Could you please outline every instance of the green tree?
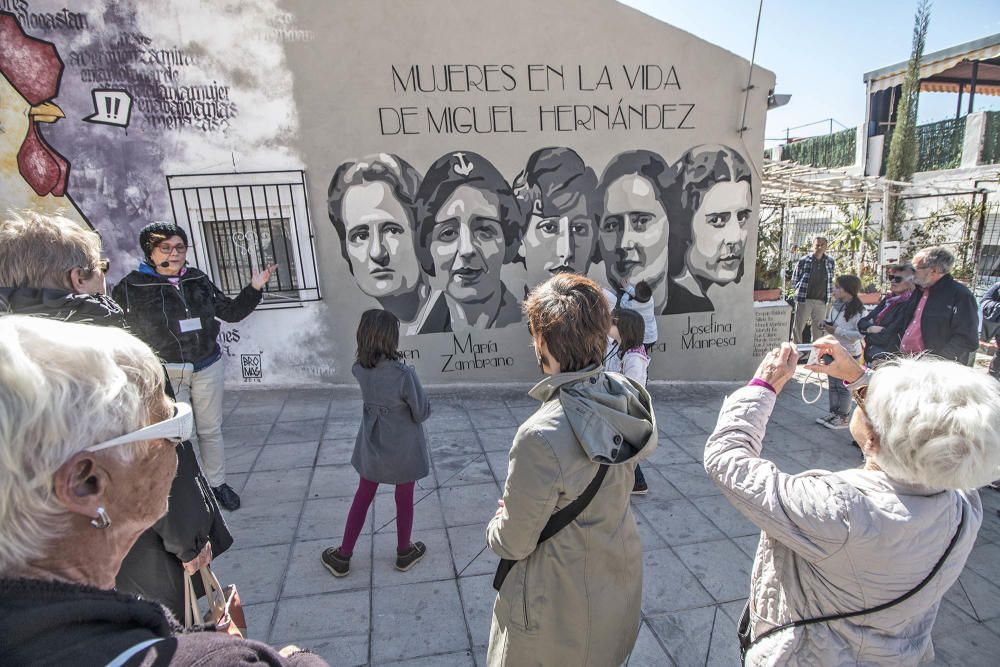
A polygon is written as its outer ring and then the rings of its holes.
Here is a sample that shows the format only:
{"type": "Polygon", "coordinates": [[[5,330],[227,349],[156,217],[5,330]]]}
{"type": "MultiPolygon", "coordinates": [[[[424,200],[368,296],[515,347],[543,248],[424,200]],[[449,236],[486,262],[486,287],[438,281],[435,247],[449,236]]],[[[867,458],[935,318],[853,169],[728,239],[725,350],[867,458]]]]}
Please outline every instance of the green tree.
{"type": "Polygon", "coordinates": [[[878,256],[878,244],[870,230],[871,221],[858,211],[852,211],[847,206],[841,209],[845,217],[833,225],[829,231],[831,250],[844,260],[845,268],[850,265],[859,276],[864,272],[863,261],[868,264],[877,264],[878,256]]]}
{"type": "MultiPolygon", "coordinates": [[[[897,113],[897,120],[892,132],[890,147],[886,168],[886,176],[888,180],[909,182],[916,168],[918,149],[916,135],[916,123],[918,107],[920,65],[924,49],[930,14],[931,4],[929,0],[919,0],[914,20],[912,50],[901,92],[897,113]]],[[[889,208],[888,238],[893,239],[898,238],[904,212],[902,203],[895,194],[893,187],[889,208]]]]}

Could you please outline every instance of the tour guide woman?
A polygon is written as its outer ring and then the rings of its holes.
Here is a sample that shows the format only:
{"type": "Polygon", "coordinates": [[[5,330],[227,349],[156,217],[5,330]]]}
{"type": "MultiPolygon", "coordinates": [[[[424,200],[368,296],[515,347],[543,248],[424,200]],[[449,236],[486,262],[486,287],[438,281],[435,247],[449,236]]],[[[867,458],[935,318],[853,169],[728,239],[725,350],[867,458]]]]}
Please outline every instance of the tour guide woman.
{"type": "Polygon", "coordinates": [[[256,274],[234,300],[225,296],[202,271],[186,265],[188,238],[183,229],[171,223],[155,222],[141,229],[138,241],[146,259],[114,288],[112,296],[124,310],[126,322],[132,333],[151,346],[165,362],[177,399],[192,403],[203,470],[220,505],[230,511],[238,510],[241,499],[225,481],[224,448],[221,429],[224,381],[224,368],[217,339],[220,327],[216,318],[229,322],[237,322],[248,316],[261,301],[263,288],[276,268],[273,263],[256,274]]]}
{"type": "Polygon", "coordinates": [[[796,347],[787,343],[767,354],[750,384],[728,396],[704,453],[704,468],[732,505],[762,530],[751,576],[750,598],[739,627],[746,665],[915,665],[934,659],[931,632],[942,598],[961,573],[983,519],[982,503],[976,489],[997,477],[1000,457],[1000,382],[972,369],[941,359],[905,359],[886,362],[873,372],[865,372],[831,335],[817,340],[814,345],[833,360],[807,368],[847,381],[859,401],[849,428],[865,454],[865,467],[834,472],[812,470],[796,475],[785,474],[760,454],[766,426],[778,393],[796,371],[796,347]]]}

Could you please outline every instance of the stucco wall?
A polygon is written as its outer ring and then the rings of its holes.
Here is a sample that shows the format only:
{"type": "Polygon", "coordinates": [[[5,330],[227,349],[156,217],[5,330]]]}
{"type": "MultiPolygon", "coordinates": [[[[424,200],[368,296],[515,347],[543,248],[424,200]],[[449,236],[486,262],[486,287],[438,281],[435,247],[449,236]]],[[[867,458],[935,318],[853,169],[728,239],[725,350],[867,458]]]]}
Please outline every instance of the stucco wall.
{"type": "MultiPolygon", "coordinates": [[[[199,215],[169,193],[167,176],[302,171],[312,234],[296,235],[304,254],[284,270],[307,282],[309,300],[282,309],[260,310],[243,322],[225,327],[222,342],[231,383],[349,382],[357,319],[366,308],[389,308],[405,322],[401,347],[427,383],[530,380],[539,373],[518,308],[527,290],[557,266],[584,272],[601,282],[646,280],[653,288],[660,332],[649,374],[652,379],[734,379],[751,370],[754,313],[751,301],[765,104],[774,74],[756,68],[741,137],[747,61],[611,0],[488,3],[451,1],[336,3],[297,1],[87,3],[0,0],[32,38],[52,42],[63,63],[57,91],[50,98],[66,116],[52,123],[24,122],[31,104],[16,85],[31,68],[34,47],[24,48],[25,61],[5,66],[0,89],[5,101],[0,148],[0,184],[9,206],[67,210],[100,231],[113,263],[112,283],[138,264],[137,230],[149,220],[179,218],[203,244],[189,259],[210,271],[199,215]],[[70,167],[65,191],[44,187],[17,157],[29,130],[45,139],[51,165],[61,156],[70,167]],[[341,179],[330,202],[331,183],[342,164],[341,179]],[[372,169],[356,161],[378,154],[372,169]],[[127,128],[122,117],[130,98],[127,128]]],[[[240,203],[237,218],[255,207],[240,203]]]]}

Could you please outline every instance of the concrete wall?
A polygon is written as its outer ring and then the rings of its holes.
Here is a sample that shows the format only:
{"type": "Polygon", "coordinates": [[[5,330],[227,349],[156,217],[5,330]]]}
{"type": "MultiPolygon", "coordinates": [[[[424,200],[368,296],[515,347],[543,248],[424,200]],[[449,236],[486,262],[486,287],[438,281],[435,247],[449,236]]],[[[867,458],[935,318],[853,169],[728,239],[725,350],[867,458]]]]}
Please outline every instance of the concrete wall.
{"type": "Polygon", "coordinates": [[[282,262],[285,291],[245,321],[225,328],[222,339],[230,382],[268,385],[349,381],[358,316],[367,308],[389,308],[404,322],[401,347],[427,383],[530,380],[539,373],[518,308],[527,290],[559,266],[587,274],[606,285],[624,279],[649,281],[661,316],[650,378],[735,379],[753,366],[752,288],[765,105],[774,74],[755,68],[744,133],[738,134],[749,63],[723,50],[611,0],[476,2],[454,1],[335,3],[260,0],[238,2],[152,1],[133,3],[0,0],[32,39],[18,41],[18,56],[0,72],[0,95],[4,99],[0,145],[0,185],[10,205],[51,210],[61,207],[102,232],[116,280],[138,263],[137,230],[149,220],[174,219],[189,228],[196,247],[189,258],[217,281],[246,279],[212,269],[212,230],[229,229],[217,249],[247,272],[267,260],[282,262]],[[54,90],[29,90],[27,72],[59,69],[39,40],[51,43],[62,63],[54,90]],[[66,117],[51,123],[27,120],[30,107],[43,100],[57,103],[66,117]],[[49,146],[33,149],[34,163],[16,159],[31,134],[49,146]],[[238,225],[260,219],[287,225],[283,234],[238,225]],[[61,156],[69,168],[65,193],[59,186],[61,156]]]}

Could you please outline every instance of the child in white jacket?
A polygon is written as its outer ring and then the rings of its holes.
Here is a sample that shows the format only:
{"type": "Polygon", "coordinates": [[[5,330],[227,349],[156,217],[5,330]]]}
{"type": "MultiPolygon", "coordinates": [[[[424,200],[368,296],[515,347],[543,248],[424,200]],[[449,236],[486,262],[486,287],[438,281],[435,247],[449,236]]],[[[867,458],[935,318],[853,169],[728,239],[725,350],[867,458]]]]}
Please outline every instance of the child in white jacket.
{"type": "MultiPolygon", "coordinates": [[[[617,344],[617,350],[606,363],[606,369],[612,372],[618,372],[645,387],[647,380],[647,371],[650,359],[643,343],[644,327],[643,317],[636,311],[624,308],[616,308],[612,314],[612,324],[610,336],[617,344]]],[[[649,489],[640,467],[636,465],[634,483],[632,493],[636,495],[645,495],[649,489]]]]}
{"type": "MultiPolygon", "coordinates": [[[[862,355],[862,335],[858,328],[858,324],[864,313],[864,305],[858,296],[861,288],[861,281],[856,275],[841,275],[836,278],[833,293],[833,302],[826,320],[820,326],[824,333],[834,335],[843,347],[856,359],[862,355]]],[[[824,417],[816,419],[816,423],[831,429],[845,429],[849,427],[852,402],[850,393],[839,380],[828,378],[830,413],[824,417]]]]}

